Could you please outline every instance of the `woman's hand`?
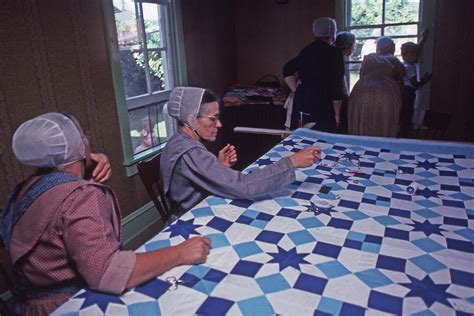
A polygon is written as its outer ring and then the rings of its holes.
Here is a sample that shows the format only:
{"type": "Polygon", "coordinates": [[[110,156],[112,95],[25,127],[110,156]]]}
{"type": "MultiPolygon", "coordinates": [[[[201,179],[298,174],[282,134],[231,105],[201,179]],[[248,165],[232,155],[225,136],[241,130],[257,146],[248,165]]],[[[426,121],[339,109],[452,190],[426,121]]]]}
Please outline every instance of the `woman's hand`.
{"type": "Polygon", "coordinates": [[[308,146],[297,153],[289,157],[292,163],[295,168],[301,168],[308,167],[315,163],[315,162],[320,160],[321,153],[321,149],[320,147],[308,146]]]}
{"type": "Polygon", "coordinates": [[[220,150],[218,156],[218,160],[224,165],[230,167],[234,166],[237,161],[237,153],[234,146],[229,144],[227,144],[224,148],[220,150]]]}
{"type": "Polygon", "coordinates": [[[97,153],[91,153],[90,156],[91,161],[95,162],[95,166],[92,172],[92,180],[99,183],[105,183],[111,178],[112,172],[111,166],[108,158],[105,154],[97,153]]]}
{"type": "Polygon", "coordinates": [[[206,262],[207,257],[209,253],[211,245],[211,240],[206,237],[193,237],[176,246],[176,247],[180,252],[180,264],[197,264],[206,262]]]}

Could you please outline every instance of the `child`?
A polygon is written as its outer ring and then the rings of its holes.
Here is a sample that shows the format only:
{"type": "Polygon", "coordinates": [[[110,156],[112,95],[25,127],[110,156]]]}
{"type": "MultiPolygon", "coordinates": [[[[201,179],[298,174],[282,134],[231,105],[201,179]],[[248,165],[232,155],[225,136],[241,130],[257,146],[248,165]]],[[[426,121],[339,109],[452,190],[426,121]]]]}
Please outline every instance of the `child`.
{"type": "Polygon", "coordinates": [[[416,97],[416,90],[424,85],[431,80],[432,75],[426,72],[423,77],[418,80],[417,69],[418,56],[424,44],[428,32],[425,29],[421,41],[417,44],[410,42],[404,43],[401,47],[401,54],[405,68],[405,74],[403,79],[404,83],[402,98],[402,109],[400,115],[400,137],[410,137],[411,126],[411,122],[414,110],[414,105],[416,97]]]}

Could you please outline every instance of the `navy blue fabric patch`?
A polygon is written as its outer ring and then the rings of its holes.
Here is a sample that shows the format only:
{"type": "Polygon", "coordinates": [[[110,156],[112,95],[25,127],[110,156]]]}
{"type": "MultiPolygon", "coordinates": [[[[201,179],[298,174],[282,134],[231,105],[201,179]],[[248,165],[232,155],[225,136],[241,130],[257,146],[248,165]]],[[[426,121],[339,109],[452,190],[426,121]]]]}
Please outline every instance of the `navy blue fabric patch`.
{"type": "Polygon", "coordinates": [[[407,231],[386,227],[385,230],[385,237],[388,237],[396,239],[404,240],[408,241],[409,239],[409,231],[407,231]]]}
{"type": "Polygon", "coordinates": [[[230,204],[238,207],[247,208],[254,203],[254,201],[245,199],[237,199],[230,202],[230,204]]]}
{"type": "Polygon", "coordinates": [[[389,215],[402,217],[406,218],[410,218],[410,211],[400,209],[390,208],[389,211],[389,215]]]}
{"type": "Polygon", "coordinates": [[[208,227],[211,227],[222,232],[225,232],[233,223],[225,219],[217,217],[213,217],[207,224],[208,227]]]}
{"type": "Polygon", "coordinates": [[[352,221],[336,218],[332,218],[327,225],[328,226],[334,227],[337,228],[349,230],[352,226],[353,222],[352,221]]]}
{"type": "Polygon", "coordinates": [[[271,231],[265,231],[265,230],[261,232],[260,233],[255,239],[256,240],[269,243],[276,244],[283,238],[284,234],[282,233],[271,231]]]}
{"type": "Polygon", "coordinates": [[[444,217],[443,219],[443,223],[447,225],[451,225],[464,227],[468,227],[468,221],[467,219],[463,219],[450,217],[444,217]]]}
{"type": "MultiPolygon", "coordinates": [[[[471,273],[454,269],[450,269],[451,281],[455,284],[468,287],[472,289],[473,287],[474,289],[474,273],[471,273]]],[[[471,264],[474,264],[474,263],[471,262],[471,264]]]]}
{"type": "Polygon", "coordinates": [[[329,280],[314,276],[303,273],[301,273],[296,282],[294,286],[294,288],[309,292],[314,293],[321,295],[323,292],[325,288],[328,281],[329,280]]]}
{"type": "Polygon", "coordinates": [[[257,273],[259,271],[263,264],[255,262],[240,260],[234,267],[230,273],[233,274],[241,275],[246,276],[253,278],[257,273]]]}
{"type": "Polygon", "coordinates": [[[349,239],[346,239],[343,246],[347,248],[357,249],[360,250],[362,246],[362,242],[361,241],[357,241],[349,239]]]}
{"type": "Polygon", "coordinates": [[[343,207],[351,209],[357,210],[360,204],[360,203],[352,201],[348,201],[348,200],[341,199],[338,205],[339,207],[343,207]]]}
{"type": "Polygon", "coordinates": [[[342,305],[342,307],[340,313],[341,316],[343,315],[352,316],[361,316],[365,315],[365,308],[355,305],[344,302],[342,305]]]}
{"type": "Polygon", "coordinates": [[[317,242],[317,243],[313,251],[313,253],[337,259],[341,250],[341,247],[335,245],[329,244],[322,242],[317,242]]]}
{"type": "Polygon", "coordinates": [[[227,313],[234,303],[234,302],[226,299],[215,297],[209,296],[199,308],[196,312],[197,314],[212,315],[223,315],[227,313]]]}
{"type": "Polygon", "coordinates": [[[474,251],[474,245],[473,243],[469,241],[465,241],[454,239],[446,238],[447,246],[448,249],[456,250],[464,252],[473,253],[474,251]]]}
{"type": "Polygon", "coordinates": [[[295,210],[293,209],[283,208],[276,214],[279,216],[287,217],[292,218],[297,218],[301,213],[301,211],[295,210]]]}
{"type": "Polygon", "coordinates": [[[135,288],[134,291],[140,293],[144,294],[155,299],[157,299],[166,292],[169,288],[171,284],[165,281],[158,279],[154,279],[141,285],[135,288]]]}
{"type": "Polygon", "coordinates": [[[383,311],[392,314],[401,315],[403,310],[403,300],[402,298],[374,291],[371,291],[368,302],[368,307],[383,311]]]}
{"type": "Polygon", "coordinates": [[[382,255],[379,255],[377,262],[376,267],[380,269],[385,269],[395,271],[403,272],[405,271],[406,261],[405,259],[382,255]]]}
{"type": "Polygon", "coordinates": [[[304,192],[296,191],[297,192],[293,193],[291,197],[305,200],[310,200],[313,195],[313,194],[308,193],[304,192]]]}

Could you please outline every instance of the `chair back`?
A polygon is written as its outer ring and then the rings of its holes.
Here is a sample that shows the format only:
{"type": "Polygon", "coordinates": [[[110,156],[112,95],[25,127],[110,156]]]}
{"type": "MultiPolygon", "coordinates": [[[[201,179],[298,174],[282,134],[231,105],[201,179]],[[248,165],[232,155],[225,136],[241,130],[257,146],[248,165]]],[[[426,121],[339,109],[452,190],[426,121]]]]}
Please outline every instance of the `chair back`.
{"type": "Polygon", "coordinates": [[[141,179],[155,206],[159,212],[163,221],[166,222],[171,214],[168,202],[167,202],[160,183],[160,165],[161,153],[158,154],[147,160],[139,162],[137,166],[139,173],[141,179]]]}
{"type": "Polygon", "coordinates": [[[425,139],[443,139],[448,128],[451,120],[452,114],[448,113],[438,112],[430,110],[427,110],[424,117],[423,121],[423,125],[427,127],[427,130],[425,135],[425,139]]]}

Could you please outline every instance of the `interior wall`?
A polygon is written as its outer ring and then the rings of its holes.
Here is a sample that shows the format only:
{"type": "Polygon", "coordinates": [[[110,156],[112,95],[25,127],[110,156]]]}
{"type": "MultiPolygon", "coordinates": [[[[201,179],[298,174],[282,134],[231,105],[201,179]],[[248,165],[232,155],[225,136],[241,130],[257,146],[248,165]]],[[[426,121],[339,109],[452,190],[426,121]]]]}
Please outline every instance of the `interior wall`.
{"type": "Polygon", "coordinates": [[[228,86],[236,80],[234,13],[233,0],[184,0],[181,7],[182,13],[184,41],[186,56],[186,65],[187,69],[188,85],[212,89],[217,95],[222,96],[228,86]]]}
{"type": "Polygon", "coordinates": [[[285,4],[277,4],[275,0],[235,0],[235,22],[236,34],[235,38],[236,52],[237,78],[238,82],[251,84],[264,75],[273,74],[282,79],[282,68],[285,63],[298,54],[300,50],[310,43],[313,39],[312,28],[312,23],[316,18],[326,16],[335,17],[335,1],[327,0],[322,1],[306,0],[290,0],[285,4]]]}
{"type": "Polygon", "coordinates": [[[70,112],[78,118],[85,132],[90,138],[93,151],[106,153],[109,158],[114,172],[109,184],[117,194],[124,216],[144,205],[149,199],[138,177],[128,178],[124,169],[119,127],[111,73],[104,32],[104,23],[100,1],[94,0],[9,0],[2,2],[0,13],[0,37],[2,41],[0,48],[0,147],[0,177],[2,181],[0,189],[0,205],[5,199],[10,189],[32,171],[20,166],[14,158],[11,148],[11,139],[14,131],[25,120],[49,111],[63,111],[70,112]]]}
{"type": "Polygon", "coordinates": [[[436,24],[433,63],[433,76],[431,86],[431,109],[438,111],[448,112],[453,114],[452,120],[446,136],[447,139],[461,141],[465,139],[464,121],[474,119],[474,109],[472,99],[472,94],[474,90],[474,81],[472,77],[474,70],[474,20],[471,15],[474,10],[474,0],[460,0],[456,1],[444,0],[438,0],[435,26],[436,24]]]}

